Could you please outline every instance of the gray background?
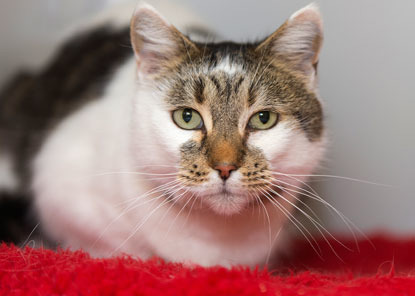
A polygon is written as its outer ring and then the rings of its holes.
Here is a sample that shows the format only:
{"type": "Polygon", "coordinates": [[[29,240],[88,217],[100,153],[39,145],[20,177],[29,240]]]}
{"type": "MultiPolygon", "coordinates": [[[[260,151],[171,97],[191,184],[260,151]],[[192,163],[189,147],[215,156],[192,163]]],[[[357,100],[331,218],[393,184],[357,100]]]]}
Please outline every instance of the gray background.
{"type": "MultiPolygon", "coordinates": [[[[388,187],[330,178],[320,178],[314,184],[323,197],[341,211],[365,232],[385,229],[402,233],[415,233],[415,203],[412,185],[415,181],[415,116],[414,74],[415,34],[415,1],[345,1],[328,1],[318,1],[324,18],[325,30],[325,42],[319,65],[321,95],[325,103],[327,124],[331,141],[322,173],[352,177],[392,185],[388,187]]],[[[122,1],[111,0],[39,0],[35,1],[17,0],[2,0],[0,4],[0,84],[20,67],[35,67],[40,65],[48,58],[67,27],[111,4],[122,1]]],[[[297,9],[307,5],[309,1],[186,0],[171,1],[183,3],[199,14],[203,19],[226,38],[245,41],[262,37],[274,30],[297,9]]],[[[323,208],[321,212],[328,228],[337,231],[347,231],[343,223],[323,208]]]]}

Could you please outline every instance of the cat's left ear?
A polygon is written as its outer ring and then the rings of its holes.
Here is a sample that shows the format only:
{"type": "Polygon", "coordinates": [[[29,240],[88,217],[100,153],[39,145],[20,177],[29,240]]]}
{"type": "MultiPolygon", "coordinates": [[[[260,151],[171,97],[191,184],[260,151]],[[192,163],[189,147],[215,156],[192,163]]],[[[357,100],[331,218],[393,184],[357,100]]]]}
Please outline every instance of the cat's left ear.
{"type": "Polygon", "coordinates": [[[323,24],[320,12],[318,6],[313,3],[296,12],[275,32],[258,46],[257,50],[265,50],[274,58],[287,65],[292,69],[305,76],[314,88],[316,81],[316,71],[323,39],[323,24]]]}
{"type": "Polygon", "coordinates": [[[174,26],[169,24],[152,6],[142,2],[137,7],[131,21],[130,30],[131,40],[135,55],[138,67],[138,72],[144,74],[144,76],[149,77],[160,74],[164,71],[173,67],[179,63],[184,58],[190,54],[196,47],[189,39],[177,30],[174,26]]]}

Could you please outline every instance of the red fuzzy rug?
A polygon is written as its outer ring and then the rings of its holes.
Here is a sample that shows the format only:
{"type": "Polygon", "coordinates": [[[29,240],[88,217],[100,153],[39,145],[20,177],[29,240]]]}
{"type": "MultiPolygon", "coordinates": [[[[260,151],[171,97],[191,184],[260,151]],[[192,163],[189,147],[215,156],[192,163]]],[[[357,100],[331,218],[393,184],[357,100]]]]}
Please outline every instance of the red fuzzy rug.
{"type": "Polygon", "coordinates": [[[285,260],[284,265],[275,270],[267,271],[250,270],[243,267],[228,269],[220,267],[208,268],[184,266],[180,264],[167,263],[157,259],[144,262],[127,257],[107,259],[93,259],[83,252],[61,251],[57,252],[45,250],[26,248],[22,250],[12,246],[0,245],[0,295],[7,295],[275,295],[389,295],[415,295],[415,239],[400,240],[374,235],[371,239],[373,246],[365,239],[358,243],[359,251],[352,241],[344,239],[343,243],[355,251],[348,250],[334,242],[335,250],[342,261],[336,257],[327,244],[320,242],[322,259],[306,243],[298,243],[293,252],[295,259],[285,260]]]}

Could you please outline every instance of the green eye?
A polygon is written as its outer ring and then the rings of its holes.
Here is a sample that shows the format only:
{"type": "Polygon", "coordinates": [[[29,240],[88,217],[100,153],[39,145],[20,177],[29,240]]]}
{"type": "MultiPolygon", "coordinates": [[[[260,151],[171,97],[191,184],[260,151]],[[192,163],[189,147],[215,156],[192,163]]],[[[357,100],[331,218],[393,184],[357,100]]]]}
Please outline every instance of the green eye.
{"type": "Polygon", "coordinates": [[[272,112],[268,111],[260,111],[252,116],[250,119],[248,124],[250,128],[260,130],[264,130],[272,128],[277,122],[279,117],[277,113],[272,112]]]}
{"type": "Polygon", "coordinates": [[[181,128],[189,130],[199,129],[202,128],[203,124],[202,118],[198,112],[192,109],[188,108],[183,108],[185,109],[180,109],[173,112],[173,119],[176,124],[181,128]]]}

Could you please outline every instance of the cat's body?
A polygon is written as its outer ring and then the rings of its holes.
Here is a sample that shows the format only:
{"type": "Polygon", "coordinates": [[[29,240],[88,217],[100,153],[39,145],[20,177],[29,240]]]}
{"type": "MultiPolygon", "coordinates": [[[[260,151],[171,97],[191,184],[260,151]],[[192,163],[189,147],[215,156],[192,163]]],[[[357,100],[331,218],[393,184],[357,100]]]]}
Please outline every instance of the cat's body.
{"type": "Polygon", "coordinates": [[[316,7],[308,7],[291,17],[287,23],[263,42],[242,45],[233,43],[207,44],[192,42],[167,23],[151,8],[144,5],[137,9],[131,24],[131,38],[135,55],[122,54],[117,62],[120,66],[111,68],[107,74],[113,72],[111,80],[100,92],[84,92],[62,110],[68,110],[50,130],[50,121],[40,128],[45,134],[30,162],[29,182],[42,229],[64,247],[81,248],[96,256],[107,256],[123,252],[144,258],[155,255],[173,261],[186,261],[205,265],[262,264],[274,252],[284,247],[285,225],[296,202],[295,189],[302,186],[304,176],[290,177],[281,174],[307,175],[316,167],[324,148],[324,137],[321,106],[317,98],[315,71],[321,40],[321,22],[316,7]],[[79,103],[89,96],[86,104],[79,103]]]}

